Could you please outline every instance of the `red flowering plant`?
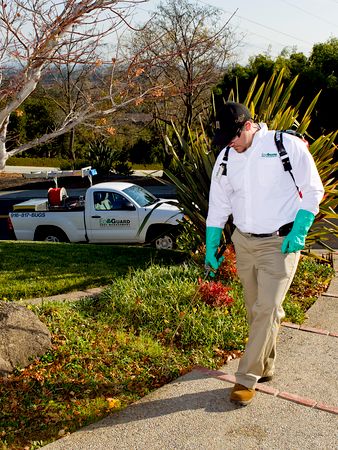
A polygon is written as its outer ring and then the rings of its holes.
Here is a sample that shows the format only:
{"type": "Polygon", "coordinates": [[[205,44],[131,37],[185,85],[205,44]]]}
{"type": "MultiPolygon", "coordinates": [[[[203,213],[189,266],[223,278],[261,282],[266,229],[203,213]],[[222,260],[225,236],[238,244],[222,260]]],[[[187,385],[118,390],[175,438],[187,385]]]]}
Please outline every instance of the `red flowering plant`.
{"type": "Polygon", "coordinates": [[[230,288],[224,285],[223,285],[221,281],[203,281],[200,277],[198,281],[199,282],[199,286],[198,290],[201,300],[207,304],[214,307],[222,307],[231,305],[233,302],[233,298],[229,294],[230,288]]]}
{"type": "Polygon", "coordinates": [[[236,256],[233,244],[228,244],[223,254],[224,258],[224,260],[218,270],[217,273],[220,278],[225,280],[229,279],[234,280],[237,276],[236,260],[236,256]]]}
{"type": "MultiPolygon", "coordinates": [[[[198,281],[199,285],[197,291],[199,298],[207,304],[216,307],[228,306],[232,304],[233,300],[229,292],[232,289],[221,282],[234,280],[237,277],[236,256],[233,244],[228,244],[222,256],[224,256],[224,260],[218,269],[216,274],[217,280],[223,280],[221,281],[217,281],[210,278],[203,280],[200,277],[198,281]]],[[[193,256],[194,261],[199,265],[203,265],[205,257],[205,245],[201,245],[193,256]]]]}

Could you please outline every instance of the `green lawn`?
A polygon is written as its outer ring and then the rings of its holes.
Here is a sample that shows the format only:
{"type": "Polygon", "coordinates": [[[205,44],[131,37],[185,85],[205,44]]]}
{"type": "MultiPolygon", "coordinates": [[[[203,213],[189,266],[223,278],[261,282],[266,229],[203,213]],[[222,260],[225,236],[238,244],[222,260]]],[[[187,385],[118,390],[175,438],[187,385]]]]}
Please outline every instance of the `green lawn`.
{"type": "Polygon", "coordinates": [[[107,285],[117,278],[127,273],[130,267],[135,268],[145,268],[150,264],[157,262],[165,264],[179,263],[187,257],[183,253],[170,251],[158,251],[150,247],[74,244],[34,242],[0,241],[0,299],[11,300],[16,300],[41,296],[47,296],[99,286],[107,285]]]}

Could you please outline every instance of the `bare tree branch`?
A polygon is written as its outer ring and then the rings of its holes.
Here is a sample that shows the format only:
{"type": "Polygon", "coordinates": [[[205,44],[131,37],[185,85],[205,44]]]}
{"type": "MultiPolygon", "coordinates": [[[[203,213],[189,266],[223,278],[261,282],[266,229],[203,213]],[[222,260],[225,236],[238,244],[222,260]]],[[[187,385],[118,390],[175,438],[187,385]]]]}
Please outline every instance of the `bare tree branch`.
{"type": "MultiPolygon", "coordinates": [[[[92,121],[98,118],[102,118],[113,114],[124,109],[129,105],[134,104],[142,99],[158,97],[160,90],[161,96],[164,89],[163,85],[150,88],[134,97],[129,98],[122,103],[113,105],[109,108],[105,109],[98,109],[96,104],[94,104],[90,107],[88,107],[82,111],[72,112],[67,116],[62,124],[57,129],[50,133],[46,133],[41,137],[21,145],[14,149],[7,152],[9,157],[51,141],[57,137],[66,133],[80,124],[92,123],[92,121]]],[[[102,99],[104,101],[111,101],[110,96],[102,99]]]]}
{"type": "MultiPolygon", "coordinates": [[[[2,81],[0,95],[1,102],[0,115],[0,171],[4,168],[6,160],[11,155],[6,150],[6,143],[8,127],[10,116],[36,88],[44,72],[51,62],[63,63],[70,58],[68,44],[72,44],[74,49],[72,57],[73,61],[79,64],[90,43],[101,40],[120,27],[127,24],[131,8],[146,0],[115,1],[107,0],[14,0],[7,2],[0,0],[0,38],[4,45],[0,52],[1,74],[2,81]],[[13,75],[4,82],[4,75],[11,67],[13,75]]],[[[84,116],[80,116],[70,123],[76,123],[81,117],[84,121],[84,116]]]]}
{"type": "Polygon", "coordinates": [[[237,44],[229,24],[235,13],[223,24],[219,21],[220,11],[216,8],[191,2],[190,0],[167,0],[158,6],[154,20],[147,26],[143,32],[136,35],[131,48],[131,53],[136,54],[138,49],[145,49],[147,58],[143,60],[145,66],[149,65],[152,69],[147,71],[150,83],[170,83],[173,88],[165,102],[154,105],[156,117],[163,123],[167,123],[174,119],[177,127],[184,137],[188,137],[189,129],[200,113],[205,102],[209,100],[212,87],[219,81],[226,64],[229,63],[232,53],[237,44]]]}
{"type": "Polygon", "coordinates": [[[233,47],[233,43],[228,29],[228,22],[219,27],[213,8],[193,5],[186,0],[168,0],[168,5],[161,5],[153,26],[150,22],[141,28],[142,38],[136,40],[131,52],[125,54],[120,46],[120,35],[127,28],[138,31],[131,23],[131,13],[134,7],[147,0],[20,0],[0,1],[0,39],[3,45],[0,50],[0,171],[4,169],[7,158],[47,142],[73,130],[81,124],[113,133],[112,117],[127,108],[135,107],[147,99],[156,105],[155,114],[168,123],[174,117],[181,122],[184,130],[191,124],[208,94],[212,85],[216,82],[233,47]],[[8,128],[11,118],[21,112],[20,107],[38,86],[44,87],[43,79],[47,74],[49,78],[55,75],[53,87],[58,81],[63,83],[54,99],[60,111],[53,130],[28,142],[18,141],[8,150],[8,128]],[[117,47],[114,57],[105,55],[102,45],[109,37],[115,37],[117,47]]]}

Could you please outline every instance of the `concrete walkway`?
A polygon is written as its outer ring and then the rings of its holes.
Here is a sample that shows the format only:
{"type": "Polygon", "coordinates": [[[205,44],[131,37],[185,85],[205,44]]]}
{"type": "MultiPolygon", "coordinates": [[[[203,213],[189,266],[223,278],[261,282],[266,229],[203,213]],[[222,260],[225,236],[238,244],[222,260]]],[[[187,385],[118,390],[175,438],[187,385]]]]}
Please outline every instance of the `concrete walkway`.
{"type": "Polygon", "coordinates": [[[258,385],[258,391],[252,404],[247,407],[237,407],[229,401],[229,395],[234,382],[234,374],[239,360],[232,360],[218,371],[198,367],[190,373],[163,387],[123,410],[44,447],[47,450],[214,450],[337,450],[338,446],[338,370],[338,286],[337,281],[338,257],[337,253],[334,257],[336,277],[325,294],[321,296],[308,312],[308,319],[302,327],[284,323],[279,337],[276,375],[271,382],[258,385]]]}

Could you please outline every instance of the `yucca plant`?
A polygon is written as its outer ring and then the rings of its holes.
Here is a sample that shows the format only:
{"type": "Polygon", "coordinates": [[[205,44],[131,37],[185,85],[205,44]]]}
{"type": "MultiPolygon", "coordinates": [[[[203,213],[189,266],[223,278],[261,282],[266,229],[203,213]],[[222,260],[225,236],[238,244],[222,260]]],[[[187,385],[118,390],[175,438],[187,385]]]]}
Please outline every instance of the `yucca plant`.
{"type": "Polygon", "coordinates": [[[87,157],[90,163],[97,171],[101,175],[107,175],[110,171],[115,163],[119,160],[121,152],[112,148],[103,140],[97,139],[89,143],[89,149],[87,157]]]}
{"type": "MultiPolygon", "coordinates": [[[[292,90],[297,80],[297,76],[285,87],[283,83],[283,70],[278,73],[274,73],[267,83],[263,83],[257,88],[258,78],[254,80],[249,89],[245,98],[241,100],[238,91],[230,93],[229,100],[237,101],[245,104],[257,122],[265,122],[270,129],[293,129],[305,135],[310,145],[309,149],[314,158],[325,189],[325,195],[320,207],[320,212],[316,218],[316,222],[307,238],[307,244],[311,245],[316,241],[329,248],[325,243],[329,233],[337,234],[338,226],[330,219],[337,219],[337,181],[334,176],[338,169],[338,162],[334,162],[333,156],[337,146],[335,142],[338,130],[327,135],[323,135],[315,139],[307,131],[311,122],[311,115],[318,99],[320,92],[315,96],[302,116],[299,111],[302,101],[295,106],[289,105],[292,90]]],[[[179,202],[185,213],[192,231],[200,236],[200,240],[204,242],[205,234],[205,224],[208,208],[209,189],[212,171],[218,152],[211,147],[211,141],[205,130],[202,118],[199,130],[190,130],[189,140],[185,141],[179,134],[174,123],[173,125],[180,147],[180,152],[176,151],[170,140],[167,136],[167,146],[171,149],[173,157],[173,170],[164,170],[167,176],[176,187],[179,202]],[[183,154],[183,158],[178,157],[178,153],[183,154]]]]}

